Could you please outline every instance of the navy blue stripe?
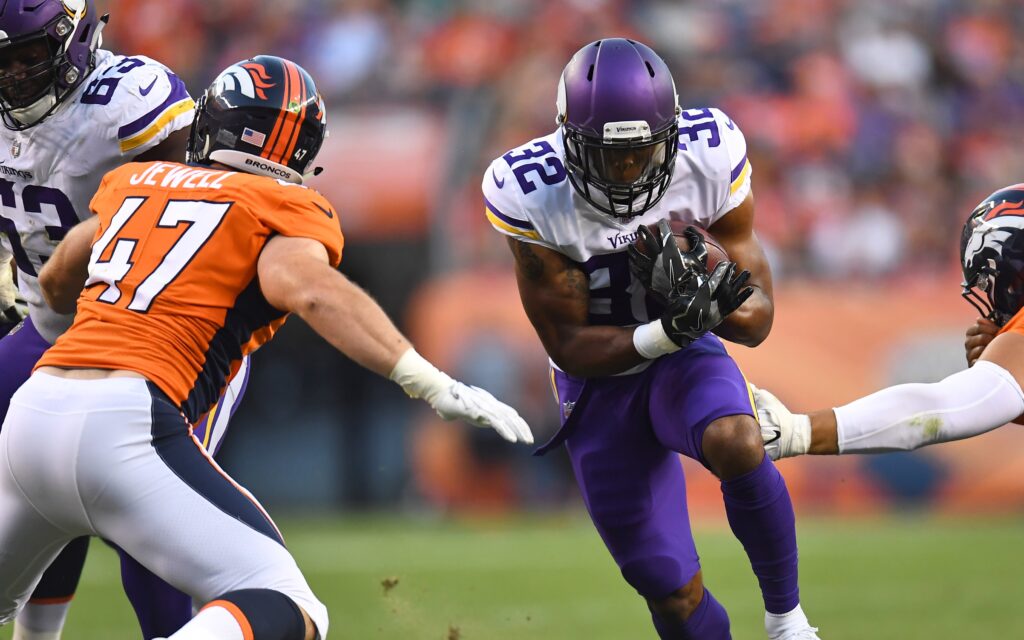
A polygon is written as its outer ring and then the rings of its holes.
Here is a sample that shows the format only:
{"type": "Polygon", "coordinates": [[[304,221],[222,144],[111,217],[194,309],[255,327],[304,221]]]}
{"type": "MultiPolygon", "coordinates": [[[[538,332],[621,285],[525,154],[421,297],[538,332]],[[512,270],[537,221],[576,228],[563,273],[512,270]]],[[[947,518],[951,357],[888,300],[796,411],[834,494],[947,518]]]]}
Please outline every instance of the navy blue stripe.
{"type": "Polygon", "coordinates": [[[167,98],[159,105],[139,118],[119,128],[118,133],[118,138],[123,140],[139,133],[156,121],[161,114],[174,104],[190,97],[184,83],[174,74],[168,71],[166,74],[170,83],[171,89],[167,98]]]}
{"type": "Polygon", "coordinates": [[[213,336],[207,349],[203,366],[188,397],[183,404],[182,410],[193,424],[213,406],[220,396],[226,384],[232,363],[242,359],[242,346],[248,343],[253,334],[286,314],[270,305],[262,295],[258,281],[255,277],[236,299],[235,304],[226,314],[223,326],[213,336]]]}
{"type": "Polygon", "coordinates": [[[284,542],[276,528],[262,510],[211,464],[189,434],[188,423],[171,401],[157,386],[150,382],[148,386],[151,395],[152,445],[160,458],[182,481],[224,513],[284,546],[284,542]]]}
{"type": "Polygon", "coordinates": [[[528,221],[525,221],[510,217],[503,213],[485,197],[484,200],[486,209],[487,208],[497,217],[508,224],[521,229],[525,229],[534,230],[535,228],[533,224],[528,221]]]}
{"type": "Polygon", "coordinates": [[[730,182],[734,182],[739,176],[742,172],[747,162],[747,156],[748,155],[744,154],[743,158],[737,166],[731,171],[730,178],[730,182]]]}

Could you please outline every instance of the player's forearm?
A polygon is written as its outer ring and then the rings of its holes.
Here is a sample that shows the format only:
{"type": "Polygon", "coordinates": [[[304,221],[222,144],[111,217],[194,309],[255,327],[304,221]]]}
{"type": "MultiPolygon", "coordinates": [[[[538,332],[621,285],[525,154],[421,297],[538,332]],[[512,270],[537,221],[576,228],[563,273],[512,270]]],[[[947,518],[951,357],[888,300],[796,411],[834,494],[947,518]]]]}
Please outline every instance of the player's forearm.
{"type": "Polygon", "coordinates": [[[545,342],[548,353],[559,368],[570,375],[581,378],[598,377],[618,374],[628,370],[644,362],[645,358],[638,353],[633,342],[633,329],[627,329],[611,326],[586,326],[563,330],[557,339],[545,342]]]}
{"type": "Polygon", "coordinates": [[[411,346],[380,307],[366,292],[339,273],[334,272],[335,277],[325,278],[323,282],[310,286],[294,311],[330,344],[357,363],[366,368],[385,377],[391,373],[399,359],[411,346]]]}
{"type": "MultiPolygon", "coordinates": [[[[1002,426],[1024,413],[1024,393],[1010,372],[993,363],[982,361],[971,368],[952,375],[939,382],[930,384],[905,384],[888,388],[835,409],[834,417],[837,451],[841,453],[866,453],[916,449],[926,445],[969,438],[1002,426]]],[[[812,454],[814,433],[819,430],[819,447],[825,443],[820,439],[829,428],[827,411],[812,415],[812,454]]]]}
{"type": "Polygon", "coordinates": [[[39,273],[38,282],[48,306],[58,313],[69,314],[75,312],[77,300],[88,277],[88,267],[91,250],[91,243],[99,224],[98,218],[93,217],[72,228],[39,273]]]}
{"type": "Polygon", "coordinates": [[[770,332],[773,323],[774,311],[773,300],[761,289],[755,286],[754,292],[737,310],[724,319],[721,325],[715,329],[714,333],[723,339],[750,347],[757,346],[766,339],[770,332]]]}

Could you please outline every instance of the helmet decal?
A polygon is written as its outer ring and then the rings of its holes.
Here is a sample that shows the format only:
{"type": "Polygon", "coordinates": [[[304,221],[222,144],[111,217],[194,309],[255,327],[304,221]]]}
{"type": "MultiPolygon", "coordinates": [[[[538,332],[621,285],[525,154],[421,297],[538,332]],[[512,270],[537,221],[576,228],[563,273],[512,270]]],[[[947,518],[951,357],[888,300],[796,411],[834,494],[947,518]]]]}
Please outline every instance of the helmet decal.
{"type": "Polygon", "coordinates": [[[961,241],[961,264],[963,272],[962,296],[984,316],[1001,326],[1007,323],[1024,305],[1024,184],[1018,184],[1000,190],[992,194],[976,207],[964,225],[961,241]]]}

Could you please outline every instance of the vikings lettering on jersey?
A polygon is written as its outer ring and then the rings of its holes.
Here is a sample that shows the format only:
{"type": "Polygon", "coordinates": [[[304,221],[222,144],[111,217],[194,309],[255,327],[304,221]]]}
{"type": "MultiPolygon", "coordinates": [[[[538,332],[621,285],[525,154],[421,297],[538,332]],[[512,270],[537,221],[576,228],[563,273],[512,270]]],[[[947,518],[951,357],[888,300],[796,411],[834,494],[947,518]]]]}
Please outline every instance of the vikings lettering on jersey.
{"type": "Polygon", "coordinates": [[[560,131],[534,140],[494,160],[482,179],[486,218],[499,232],[524,242],[535,243],[560,252],[581,265],[590,278],[590,323],[632,326],[656,317],[657,310],[640,283],[632,278],[625,249],[635,238],[640,224],[652,224],[661,219],[677,219],[706,229],[741,203],[750,192],[751,167],[746,155],[746,142],[738,126],[719,109],[707,108],[684,110],[679,119],[678,151],[673,175],[665,196],[651,210],[633,218],[614,218],[598,211],[577,194],[566,175],[563,141],[560,131]]]}
{"type": "Polygon", "coordinates": [[[104,174],[159,144],[173,132],[191,125],[195,106],[182,81],[161,64],[143,56],[122,56],[98,49],[96,68],[62,107],[40,123],[22,132],[0,129],[0,244],[12,253],[19,272],[19,289],[28,303],[36,328],[51,342],[71,324],[71,317],[57,314],[45,305],[36,279],[40,268],[69,229],[90,214],[88,205],[104,174]]]}

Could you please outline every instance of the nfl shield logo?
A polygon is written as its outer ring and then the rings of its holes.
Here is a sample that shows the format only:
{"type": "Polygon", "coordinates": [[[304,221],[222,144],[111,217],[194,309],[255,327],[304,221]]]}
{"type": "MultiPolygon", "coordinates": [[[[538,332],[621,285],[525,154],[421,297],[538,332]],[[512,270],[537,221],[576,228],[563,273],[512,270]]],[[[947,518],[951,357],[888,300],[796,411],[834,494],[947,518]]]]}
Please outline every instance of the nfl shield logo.
{"type": "Polygon", "coordinates": [[[20,156],[22,148],[21,141],[17,140],[12,143],[11,150],[11,154],[13,158],[17,158],[20,156]]]}

